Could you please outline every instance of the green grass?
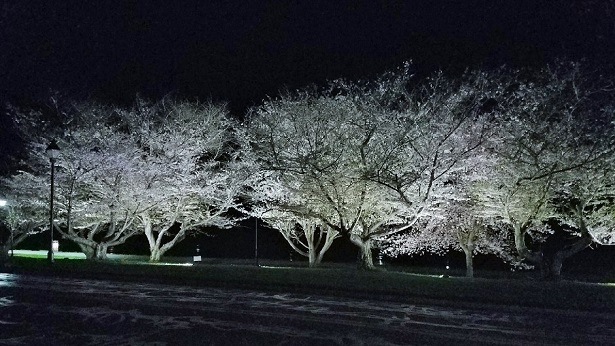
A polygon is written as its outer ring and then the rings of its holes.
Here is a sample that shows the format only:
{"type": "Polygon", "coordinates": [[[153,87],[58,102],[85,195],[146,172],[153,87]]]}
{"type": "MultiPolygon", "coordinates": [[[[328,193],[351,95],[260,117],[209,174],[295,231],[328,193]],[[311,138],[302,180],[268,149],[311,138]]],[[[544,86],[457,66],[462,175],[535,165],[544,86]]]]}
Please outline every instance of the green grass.
{"type": "Polygon", "coordinates": [[[372,272],[358,271],[350,265],[340,265],[321,268],[258,266],[243,264],[203,264],[191,266],[167,265],[152,265],[132,259],[116,260],[97,263],[85,260],[56,258],[56,262],[51,267],[43,258],[15,257],[11,268],[4,271],[73,277],[155,282],[171,284],[260,289],[284,292],[321,293],[335,295],[402,300],[411,303],[429,300],[436,303],[462,305],[476,303],[512,306],[578,310],[602,312],[615,312],[615,284],[600,284],[569,281],[549,282],[527,279],[489,279],[479,278],[471,280],[459,277],[441,278],[434,275],[422,275],[396,271],[376,271],[372,272]]]}

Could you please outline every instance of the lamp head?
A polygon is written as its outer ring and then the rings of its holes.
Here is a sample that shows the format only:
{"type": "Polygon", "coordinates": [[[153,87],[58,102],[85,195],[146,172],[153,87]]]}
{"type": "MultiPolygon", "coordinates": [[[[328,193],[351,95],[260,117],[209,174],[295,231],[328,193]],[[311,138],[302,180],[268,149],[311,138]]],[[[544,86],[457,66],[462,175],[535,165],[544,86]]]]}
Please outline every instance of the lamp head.
{"type": "Polygon", "coordinates": [[[59,157],[60,149],[55,139],[53,139],[47,147],[45,151],[48,158],[52,161],[54,161],[59,157]]]}

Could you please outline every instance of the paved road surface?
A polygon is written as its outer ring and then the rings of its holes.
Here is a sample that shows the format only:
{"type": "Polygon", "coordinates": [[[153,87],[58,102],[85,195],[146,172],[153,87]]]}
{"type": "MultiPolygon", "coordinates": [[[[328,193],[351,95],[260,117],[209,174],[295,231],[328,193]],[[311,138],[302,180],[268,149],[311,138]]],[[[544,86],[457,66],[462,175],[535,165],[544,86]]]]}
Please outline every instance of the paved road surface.
{"type": "Polygon", "coordinates": [[[0,345],[274,345],[446,345],[455,344],[552,345],[615,344],[615,315],[516,309],[460,308],[430,305],[288,293],[284,294],[242,290],[58,278],[8,274],[0,274],[0,345]]]}

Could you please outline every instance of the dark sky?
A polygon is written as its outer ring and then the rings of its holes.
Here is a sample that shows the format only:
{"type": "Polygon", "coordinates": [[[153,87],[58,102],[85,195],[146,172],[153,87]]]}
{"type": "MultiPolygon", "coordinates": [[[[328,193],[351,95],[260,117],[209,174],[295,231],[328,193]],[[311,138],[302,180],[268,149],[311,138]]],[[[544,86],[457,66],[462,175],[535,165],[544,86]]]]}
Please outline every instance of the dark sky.
{"type": "Polygon", "coordinates": [[[257,104],[267,95],[275,96],[282,87],[295,88],[340,77],[365,78],[400,65],[405,60],[413,60],[418,73],[427,73],[437,68],[460,70],[467,66],[538,65],[560,57],[608,62],[615,54],[615,17],[612,0],[542,1],[538,0],[442,1],[273,1],[269,0],[251,1],[108,1],[92,0],[70,1],[21,1],[5,0],[0,10],[0,99],[4,102],[40,97],[54,89],[76,98],[90,97],[121,102],[133,100],[136,94],[154,98],[170,93],[180,97],[226,100],[236,115],[243,113],[246,106],[257,104]]]}

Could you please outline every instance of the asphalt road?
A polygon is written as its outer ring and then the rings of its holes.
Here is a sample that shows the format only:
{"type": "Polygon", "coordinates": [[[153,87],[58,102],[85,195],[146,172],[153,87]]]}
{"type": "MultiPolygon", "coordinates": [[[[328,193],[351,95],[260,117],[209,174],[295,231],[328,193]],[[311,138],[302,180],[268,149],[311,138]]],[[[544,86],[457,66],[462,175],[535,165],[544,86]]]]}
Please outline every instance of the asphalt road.
{"type": "Polygon", "coordinates": [[[290,293],[277,293],[243,290],[74,279],[8,274],[0,274],[0,345],[311,345],[449,345],[454,344],[545,345],[594,345],[615,344],[615,315],[568,311],[508,308],[482,306],[458,308],[445,305],[348,298],[290,293]]]}

